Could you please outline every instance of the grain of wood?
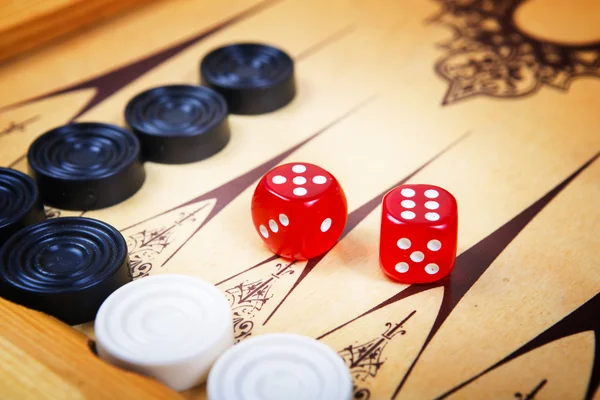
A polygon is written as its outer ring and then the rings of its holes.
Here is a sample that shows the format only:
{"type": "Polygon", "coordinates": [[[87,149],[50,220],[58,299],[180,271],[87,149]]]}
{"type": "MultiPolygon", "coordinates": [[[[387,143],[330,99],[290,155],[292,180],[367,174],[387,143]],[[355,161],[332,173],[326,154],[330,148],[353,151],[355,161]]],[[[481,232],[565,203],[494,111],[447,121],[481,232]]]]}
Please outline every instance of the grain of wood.
{"type": "Polygon", "coordinates": [[[117,398],[146,399],[182,399],[180,395],[149,378],[116,368],[102,361],[92,351],[87,337],[59,321],[46,315],[0,299],[0,353],[2,357],[0,364],[0,391],[2,399],[36,399],[43,398],[66,399],[112,399],[117,398]]]}
{"type": "Polygon", "coordinates": [[[30,0],[20,1],[2,0],[0,4],[0,61],[3,61],[55,39],[102,20],[102,19],[116,15],[150,0],[30,0]]]}

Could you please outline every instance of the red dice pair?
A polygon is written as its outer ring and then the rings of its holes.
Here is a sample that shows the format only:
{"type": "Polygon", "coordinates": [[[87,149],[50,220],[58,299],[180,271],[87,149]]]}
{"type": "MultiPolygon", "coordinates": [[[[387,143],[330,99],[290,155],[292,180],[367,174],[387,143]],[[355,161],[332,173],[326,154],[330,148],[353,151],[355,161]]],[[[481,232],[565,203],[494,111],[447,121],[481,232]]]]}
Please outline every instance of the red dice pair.
{"type": "MultiPolygon", "coordinates": [[[[306,260],[322,254],[332,248],[342,235],[347,219],[347,201],[342,187],[333,175],[318,166],[307,163],[291,163],[276,167],[263,176],[256,188],[252,200],[251,210],[254,226],[269,249],[284,258],[306,260]]],[[[387,193],[383,200],[380,240],[380,265],[385,274],[394,280],[406,283],[426,283],[441,279],[451,272],[456,254],[457,236],[457,204],[453,196],[444,189],[429,185],[402,185],[387,193]]]]}

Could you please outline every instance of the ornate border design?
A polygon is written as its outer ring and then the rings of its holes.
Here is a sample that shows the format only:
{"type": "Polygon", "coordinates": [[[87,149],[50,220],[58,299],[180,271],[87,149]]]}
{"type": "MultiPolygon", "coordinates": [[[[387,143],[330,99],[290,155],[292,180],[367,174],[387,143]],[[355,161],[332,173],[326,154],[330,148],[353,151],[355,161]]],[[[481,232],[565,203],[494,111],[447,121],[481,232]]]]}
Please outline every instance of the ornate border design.
{"type": "Polygon", "coordinates": [[[446,105],[477,96],[487,96],[497,98],[517,98],[532,95],[545,86],[565,91],[576,78],[584,76],[600,77],[600,40],[584,45],[572,45],[555,43],[534,38],[521,30],[514,22],[515,11],[527,0],[436,0],[442,5],[442,11],[428,22],[446,25],[455,33],[449,41],[438,44],[447,54],[435,64],[435,72],[450,84],[441,105],[446,105]]]}

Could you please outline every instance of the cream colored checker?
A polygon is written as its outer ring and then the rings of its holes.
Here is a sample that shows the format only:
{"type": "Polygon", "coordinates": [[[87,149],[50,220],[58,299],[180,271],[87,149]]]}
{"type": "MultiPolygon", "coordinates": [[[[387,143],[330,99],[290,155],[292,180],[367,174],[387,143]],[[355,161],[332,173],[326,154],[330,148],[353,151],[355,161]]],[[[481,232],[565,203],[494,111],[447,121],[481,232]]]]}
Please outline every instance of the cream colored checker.
{"type": "Polygon", "coordinates": [[[186,390],[204,382],[212,365],[219,355],[234,344],[232,314],[228,301],[218,288],[207,282],[191,276],[175,274],[160,274],[139,279],[123,286],[111,294],[100,307],[95,322],[96,347],[100,358],[119,367],[154,377],[161,382],[176,390],[186,390]]]}
{"type": "Polygon", "coordinates": [[[247,400],[270,399],[318,400],[352,400],[352,380],[349,369],[337,353],[330,347],[310,337],[289,333],[270,333],[246,339],[223,354],[215,363],[208,377],[207,390],[209,400],[247,400]]]}

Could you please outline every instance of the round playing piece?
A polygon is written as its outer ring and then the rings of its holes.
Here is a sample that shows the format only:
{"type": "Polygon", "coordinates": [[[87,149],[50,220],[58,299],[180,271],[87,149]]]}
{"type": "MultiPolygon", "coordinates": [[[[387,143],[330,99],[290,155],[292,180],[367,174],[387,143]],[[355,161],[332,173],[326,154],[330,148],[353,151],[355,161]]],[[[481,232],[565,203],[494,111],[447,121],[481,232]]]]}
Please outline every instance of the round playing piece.
{"type": "Polygon", "coordinates": [[[214,365],[208,377],[207,390],[209,400],[273,400],[277,399],[296,400],[350,400],[352,396],[352,381],[350,371],[340,356],[328,346],[312,338],[290,333],[274,333],[254,337],[241,342],[223,354],[214,365]]]}
{"type": "Polygon", "coordinates": [[[230,139],[230,131],[227,118],[228,108],[225,99],[218,93],[206,87],[200,86],[173,85],[154,88],[143,92],[131,99],[125,110],[125,118],[129,126],[137,135],[141,143],[144,160],[168,164],[181,164],[203,160],[215,154],[224,148],[230,139]]]}
{"type": "Polygon", "coordinates": [[[101,358],[117,366],[152,377],[175,390],[186,390],[204,382],[215,359],[234,344],[233,317],[227,298],[216,287],[195,277],[173,274],[159,274],[138,279],[114,292],[101,306],[95,321],[96,348],[101,358]]]}
{"type": "Polygon", "coordinates": [[[268,45],[252,43],[239,43],[215,49],[204,57],[200,66],[201,83],[221,93],[226,99],[231,113],[247,115],[263,114],[276,110],[288,104],[295,97],[296,89],[294,74],[294,63],[290,56],[281,50],[268,45]]]}
{"type": "Polygon", "coordinates": [[[101,221],[82,217],[63,217],[43,221],[24,228],[11,237],[0,250],[0,295],[9,300],[22,305],[51,315],[70,325],[79,324],[93,320],[101,304],[114,290],[131,281],[128,266],[127,246],[124,238],[115,228],[101,221]]]}
{"type": "Polygon", "coordinates": [[[28,176],[18,171],[7,168],[0,168],[0,247],[15,233],[19,230],[34,223],[44,220],[45,216],[44,210],[37,187],[34,180],[28,176]]]}
{"type": "Polygon", "coordinates": [[[60,209],[73,210],[92,210],[108,207],[124,201],[139,190],[145,179],[145,171],[141,161],[139,141],[133,133],[113,125],[98,123],[74,123],[57,128],[45,133],[34,141],[29,149],[28,160],[31,173],[37,182],[43,202],[60,209]]]}

